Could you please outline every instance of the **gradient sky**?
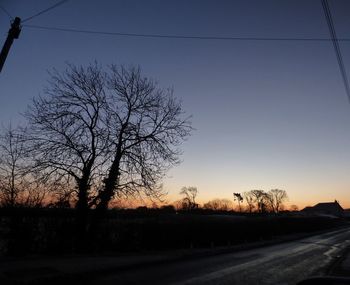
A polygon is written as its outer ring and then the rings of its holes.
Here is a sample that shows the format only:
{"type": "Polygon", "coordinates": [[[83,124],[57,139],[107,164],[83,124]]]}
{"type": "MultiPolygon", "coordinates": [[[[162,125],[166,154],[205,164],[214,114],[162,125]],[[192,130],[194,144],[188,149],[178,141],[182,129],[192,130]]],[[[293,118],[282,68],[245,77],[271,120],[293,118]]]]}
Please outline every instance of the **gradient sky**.
{"type": "MultiPolygon", "coordinates": [[[[145,74],[158,80],[161,87],[173,86],[177,97],[182,98],[184,110],[193,115],[193,126],[197,129],[183,146],[183,163],[170,171],[164,185],[169,194],[169,200],[179,199],[178,192],[182,186],[198,186],[200,202],[216,197],[232,199],[232,192],[242,192],[255,189],[281,188],[288,192],[291,204],[306,205],[338,199],[343,206],[350,207],[350,109],[331,42],[275,41],[227,41],[176,39],[152,39],[67,33],[54,31],[46,31],[23,27],[20,38],[15,41],[0,77],[0,121],[4,124],[21,122],[20,114],[33,97],[40,93],[48,77],[46,71],[54,67],[61,71],[67,61],[76,64],[87,64],[96,60],[103,64],[139,64],[145,74]]],[[[320,0],[244,0],[240,1],[208,0],[127,0],[71,0],[63,5],[26,23],[26,24],[113,32],[146,33],[207,36],[278,37],[296,37],[327,38],[329,34],[320,0]]],[[[28,17],[57,2],[52,0],[0,0],[0,4],[14,16],[28,17]]],[[[350,0],[329,0],[338,37],[350,39],[350,0]]],[[[0,26],[1,42],[5,41],[9,25],[9,18],[0,9],[0,26]]],[[[350,42],[340,43],[345,66],[350,74],[350,42]]]]}

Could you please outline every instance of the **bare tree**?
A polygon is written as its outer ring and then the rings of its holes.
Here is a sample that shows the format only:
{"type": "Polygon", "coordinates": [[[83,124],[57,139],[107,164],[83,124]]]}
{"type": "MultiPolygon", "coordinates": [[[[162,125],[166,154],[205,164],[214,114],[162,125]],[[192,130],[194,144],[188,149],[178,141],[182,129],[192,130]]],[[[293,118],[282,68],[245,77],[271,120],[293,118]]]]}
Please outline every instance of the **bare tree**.
{"type": "Polygon", "coordinates": [[[100,190],[96,200],[97,208],[101,210],[106,209],[109,203],[114,196],[144,195],[148,197],[161,198],[163,194],[160,182],[167,170],[173,165],[178,163],[181,152],[179,146],[192,130],[188,116],[184,117],[180,102],[175,99],[171,89],[164,90],[158,87],[155,81],[142,76],[140,68],[133,67],[129,68],[113,66],[111,68],[111,74],[108,79],[108,87],[110,91],[108,99],[107,111],[108,140],[108,154],[111,158],[111,162],[104,180],[104,185],[100,190]]]}
{"type": "Polygon", "coordinates": [[[215,199],[211,200],[206,203],[204,203],[203,208],[206,209],[213,210],[215,211],[220,210],[221,206],[221,202],[220,199],[215,199]]]}
{"type": "Polygon", "coordinates": [[[232,202],[228,199],[213,199],[204,204],[203,207],[204,209],[208,209],[216,211],[228,211],[232,209],[232,202]]]}
{"type": "Polygon", "coordinates": [[[105,89],[105,75],[98,65],[94,64],[86,68],[78,68],[71,65],[61,74],[54,70],[50,75],[49,86],[44,90],[45,96],[34,99],[26,114],[29,124],[29,129],[27,135],[27,151],[31,153],[34,160],[33,168],[39,171],[54,174],[58,177],[71,177],[75,180],[77,196],[77,202],[76,206],[82,214],[88,209],[89,197],[92,181],[96,176],[98,167],[103,163],[102,153],[105,149],[105,130],[102,117],[104,113],[102,112],[106,102],[105,89]]]}
{"type": "Polygon", "coordinates": [[[160,182],[168,168],[179,162],[180,144],[190,133],[191,129],[189,118],[184,118],[180,103],[173,97],[172,90],[162,90],[154,81],[142,76],[139,68],[128,68],[113,66],[106,72],[95,63],[85,68],[71,65],[62,73],[55,71],[51,73],[48,87],[44,90],[45,96],[34,99],[26,114],[29,122],[29,130],[26,136],[27,150],[34,158],[33,169],[65,179],[70,176],[74,181],[77,198],[76,208],[85,213],[90,206],[104,211],[112,199],[118,197],[143,194],[148,197],[159,198],[164,194],[160,182]]]}
{"type": "Polygon", "coordinates": [[[181,198],[180,200],[177,200],[172,203],[172,204],[176,210],[182,210],[183,206],[183,202],[181,198]]]}
{"type": "Polygon", "coordinates": [[[299,207],[297,205],[293,204],[291,206],[290,204],[289,210],[295,212],[299,211],[299,207]]]}
{"type": "Polygon", "coordinates": [[[283,201],[284,203],[288,198],[287,192],[285,190],[277,189],[272,189],[267,193],[268,195],[266,196],[267,200],[272,212],[277,213],[280,211],[283,205],[283,201]]]}
{"type": "Polygon", "coordinates": [[[48,183],[43,182],[41,177],[37,176],[39,177],[32,176],[29,182],[27,179],[25,186],[24,184],[25,189],[22,193],[20,200],[20,204],[26,207],[36,208],[44,206],[45,202],[45,198],[48,197],[50,190],[48,183]]]}
{"type": "Polygon", "coordinates": [[[198,191],[196,187],[183,187],[180,192],[180,194],[184,196],[182,200],[182,208],[188,210],[192,210],[198,208],[198,205],[195,200],[198,193],[198,191]]]}
{"type": "Polygon", "coordinates": [[[3,132],[0,138],[0,201],[3,206],[12,207],[16,206],[35,207],[39,207],[43,206],[44,201],[50,189],[48,186],[48,180],[43,178],[45,177],[37,172],[33,171],[28,166],[28,153],[26,152],[25,141],[23,138],[23,130],[18,128],[14,129],[10,126],[3,130],[3,132]]]}
{"type": "Polygon", "coordinates": [[[17,205],[20,201],[21,194],[23,194],[25,181],[24,177],[26,173],[24,165],[24,158],[25,154],[23,141],[18,133],[10,126],[3,130],[3,133],[0,137],[0,195],[1,205],[13,207],[17,205]]]}
{"type": "Polygon", "coordinates": [[[246,201],[247,207],[249,213],[252,213],[255,207],[255,203],[253,193],[252,195],[251,191],[247,191],[249,192],[244,192],[243,195],[244,200],[246,201]]]}
{"type": "Polygon", "coordinates": [[[268,195],[265,191],[261,190],[251,190],[250,192],[253,197],[254,197],[254,201],[256,205],[258,212],[261,213],[266,212],[268,204],[268,195]]]}
{"type": "Polygon", "coordinates": [[[240,211],[241,213],[241,202],[243,202],[243,198],[241,194],[239,193],[233,193],[234,199],[234,200],[238,202],[239,213],[240,211]]]}

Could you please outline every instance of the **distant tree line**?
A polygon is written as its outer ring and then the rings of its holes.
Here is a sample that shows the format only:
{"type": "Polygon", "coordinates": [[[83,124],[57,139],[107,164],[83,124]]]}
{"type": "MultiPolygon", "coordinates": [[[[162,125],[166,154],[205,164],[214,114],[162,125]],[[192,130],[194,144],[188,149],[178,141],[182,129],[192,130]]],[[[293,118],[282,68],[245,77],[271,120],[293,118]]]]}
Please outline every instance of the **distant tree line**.
{"type": "Polygon", "coordinates": [[[259,213],[270,212],[274,213],[278,213],[282,210],[284,210],[284,202],[288,200],[288,196],[286,190],[276,189],[272,189],[266,192],[263,190],[253,190],[243,193],[242,196],[246,203],[246,208],[249,213],[255,211],[259,213]]]}
{"type": "MultiPolygon", "coordinates": [[[[183,187],[180,192],[183,197],[182,199],[174,203],[175,208],[179,210],[185,210],[189,211],[201,208],[204,209],[216,211],[231,211],[253,213],[278,213],[282,210],[286,209],[284,203],[288,200],[288,196],[286,190],[276,189],[272,189],[268,191],[260,190],[251,190],[247,192],[239,193],[233,193],[233,200],[216,198],[205,203],[201,206],[196,201],[198,193],[197,187],[183,187]],[[237,207],[235,207],[233,202],[237,202],[237,207]]],[[[294,211],[298,210],[297,205],[292,205],[290,210],[294,211]]]]}

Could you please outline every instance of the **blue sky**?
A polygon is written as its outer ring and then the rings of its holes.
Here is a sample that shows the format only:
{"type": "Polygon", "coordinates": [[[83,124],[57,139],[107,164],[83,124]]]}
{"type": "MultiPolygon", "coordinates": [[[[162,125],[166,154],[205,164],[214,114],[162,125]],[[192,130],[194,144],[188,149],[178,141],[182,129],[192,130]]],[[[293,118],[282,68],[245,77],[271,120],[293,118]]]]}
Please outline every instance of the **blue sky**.
{"type": "MultiPolygon", "coordinates": [[[[215,197],[232,198],[232,192],[242,192],[254,189],[282,188],[288,192],[291,204],[307,205],[322,201],[338,199],[343,205],[350,207],[349,191],[350,149],[350,109],[331,42],[277,41],[227,41],[176,39],[155,39],[79,34],[34,29],[24,26],[20,38],[15,41],[0,77],[0,120],[4,125],[11,121],[15,124],[21,121],[20,112],[24,111],[31,98],[38,95],[46,84],[48,70],[54,67],[62,71],[66,62],[85,65],[96,60],[102,64],[139,64],[146,75],[157,79],[160,86],[174,88],[176,96],[182,99],[184,109],[193,116],[193,126],[197,129],[183,146],[182,164],[170,171],[164,185],[169,192],[169,200],[177,199],[181,186],[198,186],[200,200],[204,201],[215,197]]],[[[275,37],[295,37],[328,38],[329,34],[321,3],[317,0],[259,0],[225,1],[183,0],[173,1],[71,0],[63,5],[26,23],[33,25],[114,32],[208,36],[275,37]]],[[[14,16],[28,17],[57,2],[38,0],[0,0],[0,4],[14,16]]],[[[329,0],[338,37],[350,39],[350,2],[345,0],[329,0]]],[[[0,10],[0,36],[4,43],[9,26],[9,18],[0,10]]],[[[346,70],[350,65],[350,42],[341,42],[341,48],[346,70]]]]}

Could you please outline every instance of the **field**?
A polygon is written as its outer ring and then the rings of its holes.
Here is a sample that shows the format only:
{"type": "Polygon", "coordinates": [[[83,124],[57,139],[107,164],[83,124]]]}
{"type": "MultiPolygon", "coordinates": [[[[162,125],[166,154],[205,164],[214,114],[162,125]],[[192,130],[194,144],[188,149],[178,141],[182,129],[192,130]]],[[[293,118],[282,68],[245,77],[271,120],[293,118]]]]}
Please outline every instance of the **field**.
{"type": "Polygon", "coordinates": [[[40,209],[16,209],[10,210],[0,209],[0,254],[11,256],[41,254],[71,254],[84,252],[89,253],[103,253],[134,252],[160,250],[169,250],[195,248],[203,248],[244,244],[251,242],[272,240],[282,236],[314,232],[344,225],[348,221],[327,217],[305,216],[287,214],[271,215],[238,214],[229,212],[219,213],[204,211],[197,211],[191,213],[162,210],[147,209],[110,211],[105,219],[95,219],[92,211],[84,238],[77,231],[75,215],[74,210],[40,209]]]}

